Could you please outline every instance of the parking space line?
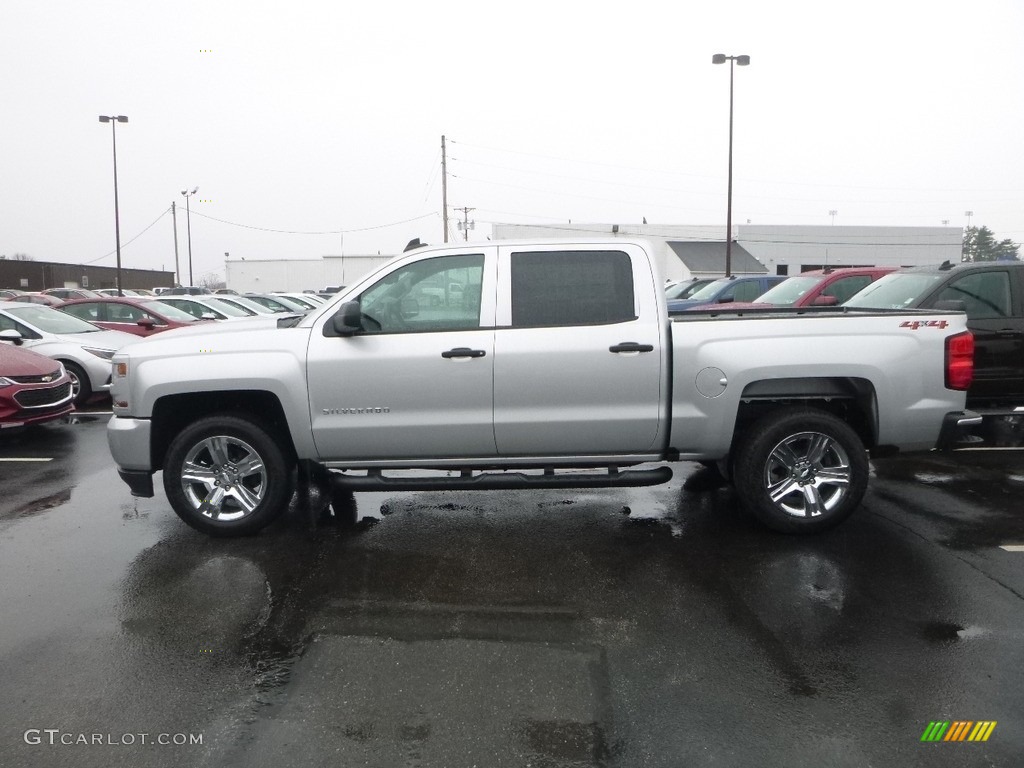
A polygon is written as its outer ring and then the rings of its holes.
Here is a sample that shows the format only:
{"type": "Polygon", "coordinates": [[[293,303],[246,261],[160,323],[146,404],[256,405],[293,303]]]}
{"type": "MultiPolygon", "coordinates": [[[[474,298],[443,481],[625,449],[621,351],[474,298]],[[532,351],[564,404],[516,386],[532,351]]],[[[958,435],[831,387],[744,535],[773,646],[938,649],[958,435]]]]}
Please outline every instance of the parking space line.
{"type": "Polygon", "coordinates": [[[1001,545],[1000,548],[1006,551],[1011,552],[1024,552],[1024,544],[1008,544],[1006,545],[1001,545]]]}
{"type": "Polygon", "coordinates": [[[48,462],[54,459],[51,457],[47,458],[45,457],[35,458],[9,457],[11,458],[0,457],[0,462],[48,462]]]}

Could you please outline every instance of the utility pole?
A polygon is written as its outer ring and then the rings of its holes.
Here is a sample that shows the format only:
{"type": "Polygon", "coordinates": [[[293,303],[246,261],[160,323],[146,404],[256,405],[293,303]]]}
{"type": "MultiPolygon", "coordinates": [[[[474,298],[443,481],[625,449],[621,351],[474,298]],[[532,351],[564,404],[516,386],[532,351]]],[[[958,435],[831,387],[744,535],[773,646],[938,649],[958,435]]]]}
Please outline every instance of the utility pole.
{"type": "Polygon", "coordinates": [[[468,230],[475,227],[475,221],[471,223],[468,219],[468,213],[476,208],[464,207],[462,208],[456,208],[455,210],[463,212],[463,221],[458,223],[458,228],[464,231],[464,240],[468,242],[468,230]]]}
{"type": "Polygon", "coordinates": [[[174,285],[176,286],[180,285],[180,272],[179,259],[178,240],[176,222],[176,203],[172,199],[171,211],[172,209],[172,218],[174,233],[175,267],[175,274],[174,285]]]}
{"type": "Polygon", "coordinates": [[[445,135],[442,135],[441,140],[442,170],[442,205],[443,227],[444,228],[443,239],[444,243],[448,243],[448,216],[447,193],[446,147],[445,135]]]}

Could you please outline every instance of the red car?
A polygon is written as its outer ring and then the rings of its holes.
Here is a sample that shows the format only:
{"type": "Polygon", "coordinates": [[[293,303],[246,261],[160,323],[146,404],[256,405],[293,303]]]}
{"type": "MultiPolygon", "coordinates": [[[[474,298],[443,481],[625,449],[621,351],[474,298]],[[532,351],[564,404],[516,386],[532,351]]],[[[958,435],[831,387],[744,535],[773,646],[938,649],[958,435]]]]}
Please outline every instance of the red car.
{"type": "Polygon", "coordinates": [[[174,328],[189,326],[198,321],[195,317],[177,308],[164,303],[155,298],[139,297],[103,297],[94,299],[77,299],[66,301],[57,306],[59,310],[106,329],[122,331],[143,337],[174,328]]]}
{"type": "Polygon", "coordinates": [[[53,359],[14,345],[0,336],[0,429],[25,426],[58,419],[73,411],[72,382],[61,364],[53,359]]]}
{"type": "Polygon", "coordinates": [[[850,267],[846,268],[829,268],[808,271],[788,278],[759,296],[755,302],[730,304],[726,307],[729,311],[748,308],[829,306],[842,304],[868,285],[883,276],[895,271],[898,267],[850,267]]]}

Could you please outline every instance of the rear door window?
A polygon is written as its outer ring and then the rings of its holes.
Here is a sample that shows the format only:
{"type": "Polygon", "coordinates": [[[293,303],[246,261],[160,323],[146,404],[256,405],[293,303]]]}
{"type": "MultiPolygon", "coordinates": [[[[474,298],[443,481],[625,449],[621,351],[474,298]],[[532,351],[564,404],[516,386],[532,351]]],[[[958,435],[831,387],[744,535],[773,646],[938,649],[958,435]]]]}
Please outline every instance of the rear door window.
{"type": "Polygon", "coordinates": [[[628,254],[617,251],[514,252],[511,256],[512,327],[571,326],[613,324],[636,319],[632,265],[628,254]]]}

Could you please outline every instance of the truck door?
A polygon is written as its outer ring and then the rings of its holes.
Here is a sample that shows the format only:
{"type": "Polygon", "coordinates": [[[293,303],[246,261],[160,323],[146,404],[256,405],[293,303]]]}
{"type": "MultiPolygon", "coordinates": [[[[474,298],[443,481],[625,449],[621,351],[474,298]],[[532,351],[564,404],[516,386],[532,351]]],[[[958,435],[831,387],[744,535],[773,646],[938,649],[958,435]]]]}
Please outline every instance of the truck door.
{"type": "Polygon", "coordinates": [[[667,361],[663,337],[667,321],[656,302],[651,268],[644,253],[638,247],[624,245],[623,250],[587,250],[586,245],[557,250],[550,247],[500,247],[497,327],[495,331],[494,429],[498,452],[503,457],[519,455],[542,456],[642,453],[655,451],[661,423],[667,361]]]}
{"type": "Polygon", "coordinates": [[[308,357],[308,384],[313,435],[322,460],[485,458],[496,455],[492,423],[494,347],[495,249],[482,248],[480,253],[428,256],[400,264],[359,294],[364,331],[354,336],[332,336],[330,317],[312,333],[308,357]]]}

